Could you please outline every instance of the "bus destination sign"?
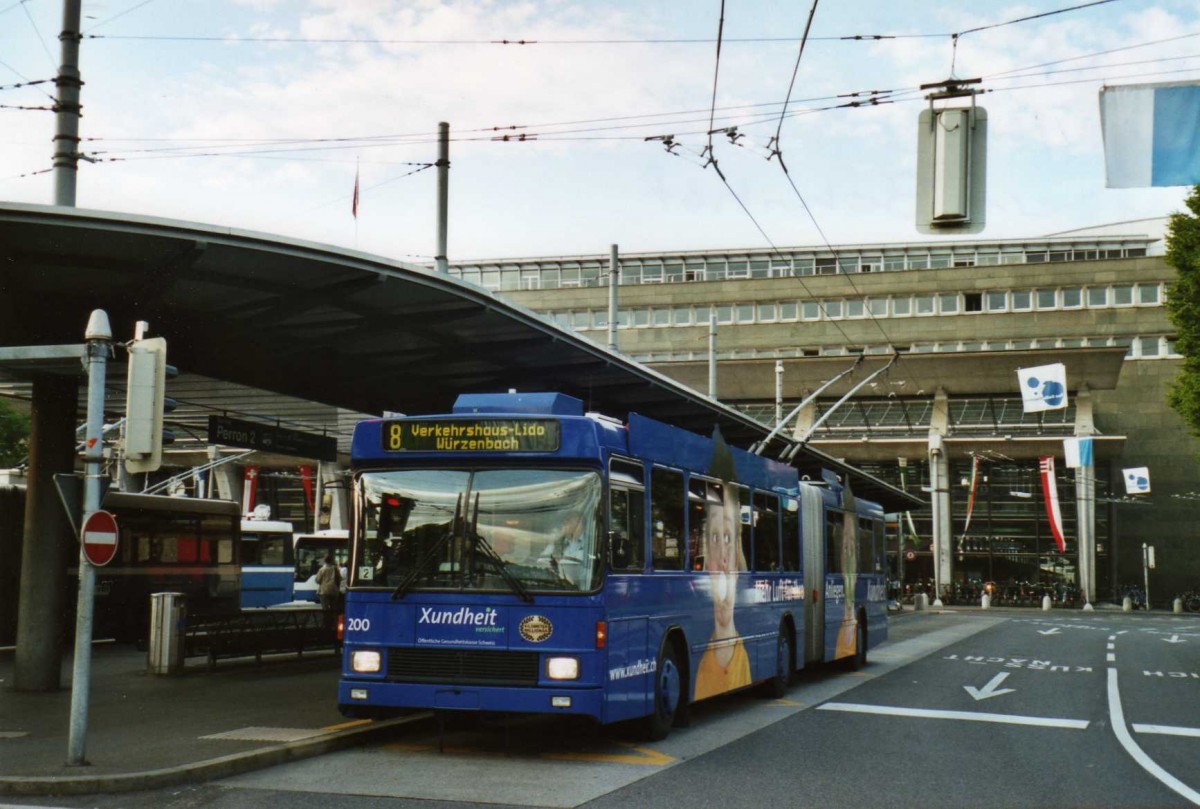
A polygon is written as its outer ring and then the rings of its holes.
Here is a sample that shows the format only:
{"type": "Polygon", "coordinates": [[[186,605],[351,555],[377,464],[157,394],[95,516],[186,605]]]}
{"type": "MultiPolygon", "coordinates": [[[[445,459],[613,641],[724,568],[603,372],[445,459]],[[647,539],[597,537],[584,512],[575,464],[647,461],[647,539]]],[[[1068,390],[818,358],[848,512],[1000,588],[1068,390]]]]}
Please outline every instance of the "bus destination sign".
{"type": "Polygon", "coordinates": [[[538,419],[490,419],[420,420],[384,421],[382,427],[382,443],[384,451],[451,452],[554,452],[560,448],[560,423],[554,420],[538,419]]]}

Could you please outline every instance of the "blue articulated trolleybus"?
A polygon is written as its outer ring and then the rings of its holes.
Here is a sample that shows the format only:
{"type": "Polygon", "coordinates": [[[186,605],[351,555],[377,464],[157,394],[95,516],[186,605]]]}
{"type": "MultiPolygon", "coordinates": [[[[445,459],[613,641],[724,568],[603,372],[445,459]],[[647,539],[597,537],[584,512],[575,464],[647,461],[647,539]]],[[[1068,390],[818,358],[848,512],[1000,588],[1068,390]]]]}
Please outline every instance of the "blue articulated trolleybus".
{"type": "Polygon", "coordinates": [[[887,634],[882,510],[836,482],[802,483],[795,468],[727,446],[717,430],[707,438],[631,413],[628,423],[588,413],[579,400],[560,394],[478,394],[460,396],[451,415],[370,420],[356,425],[351,452],[354,479],[351,578],[344,619],[344,669],[339,686],[339,709],[350,717],[381,717],[406,709],[587,715],[602,723],[641,719],[649,737],[660,738],[685,716],[689,703],[758,684],[768,693],[782,694],[797,667],[841,658],[859,666],[887,634]]]}

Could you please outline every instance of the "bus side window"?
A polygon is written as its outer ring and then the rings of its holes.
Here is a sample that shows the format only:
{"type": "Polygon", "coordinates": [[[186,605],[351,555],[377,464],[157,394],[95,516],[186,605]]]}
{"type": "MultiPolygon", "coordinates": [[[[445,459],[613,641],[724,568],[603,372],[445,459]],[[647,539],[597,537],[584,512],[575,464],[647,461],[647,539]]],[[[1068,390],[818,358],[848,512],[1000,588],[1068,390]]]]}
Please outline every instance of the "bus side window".
{"type": "Polygon", "coordinates": [[[842,550],[843,516],[841,512],[830,510],[826,516],[826,572],[838,574],[843,573],[842,550]]]}
{"type": "Polygon", "coordinates": [[[736,487],[738,494],[738,501],[740,505],[738,511],[738,520],[740,524],[740,537],[742,549],[742,555],[748,569],[755,558],[753,554],[753,525],[750,490],[746,487],[736,487]]]}
{"type": "Polygon", "coordinates": [[[610,501],[611,565],[614,570],[641,572],[645,566],[645,510],[644,473],[642,465],[614,459],[610,466],[610,501]]]}
{"type": "Polygon", "coordinates": [[[683,473],[655,466],[651,472],[651,522],[652,534],[651,541],[652,567],[656,570],[680,570],[683,566],[683,537],[685,493],[683,473]]]}
{"type": "Polygon", "coordinates": [[[800,571],[801,558],[799,528],[799,512],[798,503],[790,498],[784,498],[782,502],[782,559],[781,570],[789,572],[795,572],[800,571]]]}
{"type": "Polygon", "coordinates": [[[874,543],[875,524],[871,519],[859,517],[858,522],[858,539],[859,543],[858,554],[858,573],[870,573],[875,572],[876,568],[875,562],[874,543]]]}
{"type": "Polygon", "coordinates": [[[283,565],[285,561],[285,542],[290,542],[290,536],[281,535],[263,536],[259,541],[259,556],[258,563],[265,565],[283,565]]]}
{"type": "Polygon", "coordinates": [[[779,503],[777,495],[760,492],[754,492],[754,569],[758,571],[771,572],[779,570],[779,503]]]}
{"type": "Polygon", "coordinates": [[[719,490],[715,488],[718,484],[692,474],[688,481],[688,557],[690,569],[697,571],[704,570],[706,545],[705,541],[707,516],[710,510],[709,496],[712,492],[717,491],[715,505],[720,507],[719,490]]]}

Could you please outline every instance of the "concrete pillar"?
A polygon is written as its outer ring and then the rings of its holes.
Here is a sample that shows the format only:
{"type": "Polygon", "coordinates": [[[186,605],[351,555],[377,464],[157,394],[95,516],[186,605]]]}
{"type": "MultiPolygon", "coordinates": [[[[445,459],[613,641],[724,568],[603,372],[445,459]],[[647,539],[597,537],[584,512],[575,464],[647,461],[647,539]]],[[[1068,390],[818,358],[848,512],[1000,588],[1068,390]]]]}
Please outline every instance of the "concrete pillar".
{"type": "MultiPolygon", "coordinates": [[[[815,400],[804,405],[796,415],[794,426],[792,431],[793,439],[800,440],[809,433],[817,418],[817,406],[815,400]]],[[[811,395],[811,391],[805,389],[802,393],[801,400],[807,399],[811,395]]]]}
{"type": "Polygon", "coordinates": [[[322,465],[322,471],[325,495],[330,501],[329,523],[321,528],[340,529],[347,529],[349,525],[349,494],[351,482],[346,470],[337,464],[327,463],[322,465]]]}
{"type": "Polygon", "coordinates": [[[72,376],[45,375],[34,378],[32,392],[30,458],[25,512],[13,688],[18,691],[49,691],[59,689],[63,655],[65,615],[68,603],[66,577],[67,567],[77,562],[78,546],[53,481],[53,474],[73,471],[75,456],[75,432],[77,412],[78,380],[72,376]]]}
{"type": "Polygon", "coordinates": [[[944,389],[939,388],[935,394],[931,416],[928,443],[928,456],[930,472],[933,537],[933,568],[936,591],[934,595],[936,607],[939,603],[943,588],[950,583],[952,570],[953,531],[950,486],[950,461],[944,439],[949,432],[949,413],[948,396],[944,389]]]}

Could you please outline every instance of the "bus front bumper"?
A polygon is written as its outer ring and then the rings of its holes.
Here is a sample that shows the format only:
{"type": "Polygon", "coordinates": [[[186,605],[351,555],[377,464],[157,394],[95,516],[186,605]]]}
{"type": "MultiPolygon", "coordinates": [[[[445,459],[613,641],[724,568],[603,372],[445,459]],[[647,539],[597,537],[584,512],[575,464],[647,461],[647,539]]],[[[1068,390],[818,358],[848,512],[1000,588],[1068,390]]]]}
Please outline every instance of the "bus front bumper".
{"type": "Polygon", "coordinates": [[[600,687],[559,688],[552,686],[523,687],[410,683],[342,679],[339,683],[338,705],[343,715],[354,717],[380,715],[380,709],[425,709],[509,713],[585,715],[603,722],[603,693],[600,687]]]}

